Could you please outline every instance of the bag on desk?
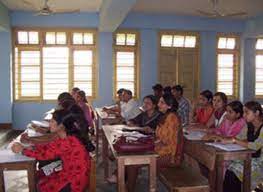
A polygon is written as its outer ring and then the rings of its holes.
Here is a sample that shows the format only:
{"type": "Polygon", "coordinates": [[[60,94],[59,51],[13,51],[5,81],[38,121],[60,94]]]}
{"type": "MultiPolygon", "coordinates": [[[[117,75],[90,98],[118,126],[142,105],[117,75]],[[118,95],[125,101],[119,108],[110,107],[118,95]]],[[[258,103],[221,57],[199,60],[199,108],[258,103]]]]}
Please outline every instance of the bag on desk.
{"type": "Polygon", "coordinates": [[[154,151],[154,138],[149,136],[150,137],[146,137],[140,138],[136,140],[131,140],[127,138],[129,137],[122,136],[117,139],[117,140],[113,145],[114,149],[118,152],[126,153],[139,152],[149,152],[154,151]]]}

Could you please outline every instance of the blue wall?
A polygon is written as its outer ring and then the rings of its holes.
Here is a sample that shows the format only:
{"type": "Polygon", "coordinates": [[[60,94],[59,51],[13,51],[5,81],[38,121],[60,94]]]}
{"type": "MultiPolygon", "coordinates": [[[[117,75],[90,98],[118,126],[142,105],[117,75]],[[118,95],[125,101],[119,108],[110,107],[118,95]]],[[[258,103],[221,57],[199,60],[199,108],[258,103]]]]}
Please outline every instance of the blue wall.
{"type": "Polygon", "coordinates": [[[11,39],[10,32],[0,32],[0,87],[1,91],[0,96],[0,123],[10,123],[12,119],[12,112],[11,93],[11,65],[10,59],[11,61],[11,39]]]}
{"type": "Polygon", "coordinates": [[[7,8],[1,3],[3,2],[0,2],[0,31],[8,31],[10,27],[9,13],[7,8]]]}
{"type": "MultiPolygon", "coordinates": [[[[151,86],[157,81],[158,45],[157,38],[159,29],[173,29],[180,30],[199,31],[201,36],[201,73],[200,88],[215,90],[215,69],[216,57],[215,53],[216,41],[216,32],[236,32],[241,33],[245,30],[246,22],[238,20],[218,20],[206,19],[199,17],[185,17],[169,15],[149,15],[133,13],[128,15],[119,28],[131,28],[139,30],[141,39],[140,51],[141,59],[140,70],[141,68],[140,81],[141,97],[151,93],[151,86]]],[[[30,13],[20,12],[13,12],[11,15],[11,26],[45,27],[72,27],[97,28],[99,23],[99,18],[98,14],[94,13],[68,14],[58,15],[46,17],[37,17],[30,13]]],[[[113,89],[112,86],[113,81],[112,48],[112,33],[100,33],[98,35],[98,74],[99,79],[98,86],[99,87],[98,98],[93,104],[96,106],[101,106],[112,102],[113,89]]],[[[54,104],[40,103],[14,103],[12,112],[13,126],[15,128],[23,129],[31,119],[40,119],[45,111],[52,107],[54,104]]],[[[1,72],[7,76],[3,86],[10,90],[9,61],[9,54],[4,54],[4,66],[1,66],[1,72]]],[[[4,110],[11,110],[11,103],[10,106],[4,106],[4,110]]],[[[0,34],[0,40],[5,39],[5,35],[0,34]]],[[[0,49],[6,47],[6,45],[3,46],[1,41],[0,49]]],[[[10,44],[10,39],[5,43],[10,44]]],[[[11,98],[9,91],[8,97],[11,98]]],[[[10,36],[8,32],[6,35],[10,36]]]]}

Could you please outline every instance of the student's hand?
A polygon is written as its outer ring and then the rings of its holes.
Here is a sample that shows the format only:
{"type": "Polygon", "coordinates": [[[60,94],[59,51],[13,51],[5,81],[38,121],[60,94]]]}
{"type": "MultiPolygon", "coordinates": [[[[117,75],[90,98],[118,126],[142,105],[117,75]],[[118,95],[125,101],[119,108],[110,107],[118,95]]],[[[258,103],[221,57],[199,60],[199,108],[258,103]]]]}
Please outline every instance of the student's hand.
{"type": "Polygon", "coordinates": [[[221,140],[220,141],[224,144],[230,144],[234,143],[233,140],[234,142],[234,138],[221,138],[221,140]]]}
{"type": "Polygon", "coordinates": [[[11,148],[14,153],[18,153],[22,152],[24,148],[20,143],[17,142],[13,143],[13,144],[11,148]]]}
{"type": "Polygon", "coordinates": [[[205,141],[209,140],[212,140],[212,135],[208,134],[204,135],[202,138],[202,140],[207,140],[205,141]]]}
{"type": "Polygon", "coordinates": [[[127,126],[132,127],[130,126],[134,126],[134,125],[132,121],[128,121],[126,122],[127,126]]]}
{"type": "Polygon", "coordinates": [[[144,132],[149,134],[153,133],[153,129],[151,127],[147,126],[148,127],[144,127],[143,130],[144,132]]]}
{"type": "Polygon", "coordinates": [[[25,133],[21,134],[20,142],[21,141],[23,143],[30,143],[30,138],[27,133],[25,133]]]}

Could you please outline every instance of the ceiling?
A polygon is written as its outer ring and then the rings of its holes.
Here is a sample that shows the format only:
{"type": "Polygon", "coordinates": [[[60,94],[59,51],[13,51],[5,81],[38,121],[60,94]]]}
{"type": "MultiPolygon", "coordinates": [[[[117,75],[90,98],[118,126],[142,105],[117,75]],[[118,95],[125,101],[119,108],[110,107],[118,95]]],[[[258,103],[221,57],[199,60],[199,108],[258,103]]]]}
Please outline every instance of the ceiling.
{"type": "MultiPolygon", "coordinates": [[[[58,10],[65,9],[67,10],[72,9],[80,9],[81,12],[98,12],[100,8],[102,0],[48,0],[48,4],[51,8],[52,9],[60,9],[58,10]]],[[[9,9],[14,10],[32,11],[36,11],[40,9],[44,4],[45,0],[1,0],[9,9]]]]}
{"type": "MultiPolygon", "coordinates": [[[[197,11],[197,9],[210,12],[212,11],[212,5],[210,0],[137,0],[136,4],[132,9],[132,11],[137,12],[147,13],[166,14],[187,15],[191,15],[195,16],[200,15],[197,11]]],[[[224,13],[228,13],[244,11],[248,13],[245,17],[251,17],[263,14],[263,0],[218,0],[218,5],[219,11],[224,13]]],[[[80,9],[81,12],[98,12],[100,9],[103,0],[49,0],[48,3],[51,9],[80,9]]],[[[44,0],[1,0],[10,10],[36,11],[40,9],[44,5],[44,0]]]]}
{"type": "MultiPolygon", "coordinates": [[[[195,16],[200,14],[196,11],[197,9],[212,12],[212,5],[211,1],[207,0],[137,0],[137,4],[133,7],[133,11],[139,12],[150,13],[170,14],[185,15],[191,15],[195,16]]],[[[263,0],[218,0],[218,6],[219,10],[225,13],[228,13],[244,11],[248,13],[247,16],[250,17],[259,15],[263,13],[263,0]]]]}

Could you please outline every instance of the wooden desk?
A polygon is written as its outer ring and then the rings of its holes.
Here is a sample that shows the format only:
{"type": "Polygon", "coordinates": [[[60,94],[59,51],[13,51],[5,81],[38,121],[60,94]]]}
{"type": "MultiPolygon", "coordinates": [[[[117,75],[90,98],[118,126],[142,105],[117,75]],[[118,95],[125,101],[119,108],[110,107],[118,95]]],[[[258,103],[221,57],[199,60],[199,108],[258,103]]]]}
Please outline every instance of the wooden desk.
{"type": "Polygon", "coordinates": [[[124,154],[118,153],[114,150],[113,146],[113,142],[116,137],[116,128],[120,127],[122,125],[104,125],[106,126],[102,126],[103,132],[103,155],[104,171],[104,175],[106,179],[109,175],[108,150],[108,146],[110,146],[110,148],[113,154],[117,161],[118,178],[118,182],[117,189],[118,187],[118,192],[122,192],[125,191],[125,166],[128,165],[149,165],[149,181],[150,179],[149,186],[150,184],[149,189],[150,192],[154,192],[157,190],[156,187],[156,159],[158,156],[157,154],[152,152],[153,153],[135,154],[124,154]]]}
{"type": "Polygon", "coordinates": [[[36,190],[35,173],[36,161],[32,158],[27,157],[20,154],[13,154],[9,149],[0,151],[1,152],[0,165],[0,183],[1,189],[0,187],[0,192],[5,192],[4,177],[4,171],[11,170],[27,170],[28,178],[28,184],[29,192],[35,192],[36,190]],[[5,156],[2,154],[6,154],[5,156]]]}
{"type": "Polygon", "coordinates": [[[216,158],[215,170],[214,170],[209,174],[211,174],[211,178],[209,180],[211,188],[212,186],[212,191],[221,192],[223,191],[224,171],[223,173],[224,167],[224,161],[235,160],[243,160],[244,162],[243,183],[243,192],[249,192],[250,190],[251,176],[251,154],[255,151],[251,150],[231,151],[232,152],[222,150],[215,147],[210,146],[206,145],[204,141],[192,141],[185,139],[185,146],[190,147],[194,146],[198,146],[200,151],[210,147],[214,148],[216,150],[213,150],[215,154],[216,158]]]}
{"type": "Polygon", "coordinates": [[[106,112],[103,112],[102,108],[95,108],[96,116],[96,123],[95,127],[96,133],[96,155],[98,158],[99,146],[99,133],[101,132],[102,126],[103,125],[115,124],[116,118],[117,117],[112,116],[108,116],[106,112]]]}

